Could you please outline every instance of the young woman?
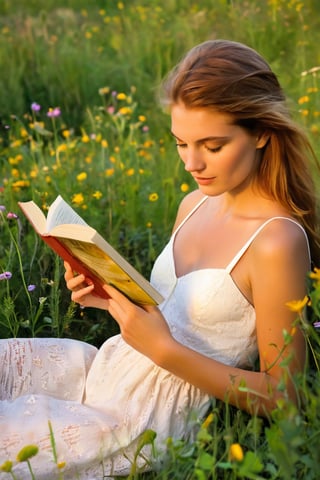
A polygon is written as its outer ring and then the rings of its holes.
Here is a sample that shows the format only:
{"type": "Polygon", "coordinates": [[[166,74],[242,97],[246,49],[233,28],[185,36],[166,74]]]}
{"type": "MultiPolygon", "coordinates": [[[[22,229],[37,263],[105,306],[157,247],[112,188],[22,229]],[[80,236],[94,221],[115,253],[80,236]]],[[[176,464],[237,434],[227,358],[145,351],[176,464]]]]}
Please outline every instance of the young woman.
{"type": "Polygon", "coordinates": [[[167,436],[182,437],[190,432],[190,414],[204,415],[213,396],[257,415],[268,415],[281,396],[297,402],[293,378],[303,367],[305,360],[305,342],[299,328],[293,329],[296,317],[285,304],[290,301],[303,298],[306,293],[306,277],[313,261],[319,266],[319,235],[317,231],[316,198],[310,170],[312,150],[305,135],[291,119],[277,78],[259,54],[242,44],[223,40],[208,41],[193,48],[164,81],[163,100],[171,115],[171,129],[181,160],[199,187],[181,202],[171,239],[155,263],[150,280],[166,300],[158,307],[138,307],[111,286],[104,287],[111,299],[105,300],[92,295],[93,284],[81,275],[76,275],[66,263],[65,278],[73,300],[82,305],[108,310],[120,326],[121,334],[107,340],[97,353],[91,346],[79,342],[45,339],[4,341],[2,347],[4,378],[1,382],[4,391],[1,409],[0,449],[3,459],[12,457],[26,443],[37,443],[41,449],[33,463],[37,478],[50,474],[56,466],[51,462],[47,421],[51,419],[59,461],[66,461],[66,478],[100,478],[102,464],[105,474],[125,474],[129,471],[139,436],[146,428],[157,431],[157,449],[163,449],[167,436]],[[281,364],[290,355],[290,361],[286,370],[286,392],[277,388],[285,375],[281,364]],[[292,342],[285,344],[284,331],[292,334],[292,342]],[[37,373],[32,365],[39,366],[41,374],[34,380],[37,373]]]}

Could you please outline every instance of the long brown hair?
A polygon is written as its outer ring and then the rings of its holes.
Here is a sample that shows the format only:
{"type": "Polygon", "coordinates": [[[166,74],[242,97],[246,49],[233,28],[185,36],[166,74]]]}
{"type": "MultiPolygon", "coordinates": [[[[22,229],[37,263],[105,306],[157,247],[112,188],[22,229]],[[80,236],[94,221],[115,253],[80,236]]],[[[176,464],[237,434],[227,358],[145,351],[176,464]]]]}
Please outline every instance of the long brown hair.
{"type": "Polygon", "coordinates": [[[316,190],[313,180],[312,164],[320,170],[319,164],[307,136],[300,126],[292,119],[286,103],[286,98],[277,78],[266,61],[253,49],[240,43],[226,40],[210,40],[193,47],[163,81],[161,102],[168,107],[181,101],[189,108],[209,108],[233,115],[235,123],[253,133],[267,133],[270,139],[264,148],[257,175],[258,184],[269,197],[274,199],[287,209],[304,227],[308,235],[313,261],[320,266],[320,240],[316,190]]]}

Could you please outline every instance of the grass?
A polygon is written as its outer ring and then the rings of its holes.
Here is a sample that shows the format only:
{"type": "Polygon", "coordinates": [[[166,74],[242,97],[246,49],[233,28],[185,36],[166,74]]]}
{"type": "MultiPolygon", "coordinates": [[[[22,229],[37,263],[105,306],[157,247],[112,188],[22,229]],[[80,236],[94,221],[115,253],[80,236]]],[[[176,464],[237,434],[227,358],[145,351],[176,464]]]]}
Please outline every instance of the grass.
{"type": "MultiPolygon", "coordinates": [[[[169,133],[169,118],[157,104],[157,90],[161,79],[187,49],[208,38],[227,38],[247,43],[261,52],[271,64],[289,97],[293,115],[303,125],[319,156],[320,114],[320,52],[319,3],[311,0],[215,1],[159,0],[114,2],[71,0],[67,1],[5,0],[0,4],[0,66],[3,73],[0,78],[0,228],[0,337],[25,336],[50,336],[78,338],[100,346],[104,340],[118,331],[113,320],[92,309],[82,310],[72,303],[65,288],[61,263],[36,236],[19,213],[16,201],[33,199],[45,209],[59,193],[68,201],[145,275],[149,275],[154,260],[168,239],[178,204],[184,194],[196,187],[182,169],[169,133]]],[[[279,405],[268,421],[253,417],[219,402],[211,407],[213,415],[200,429],[194,443],[168,441],[167,459],[161,470],[144,477],[162,479],[253,478],[316,479],[320,460],[317,446],[320,432],[318,334],[312,323],[319,319],[319,277],[310,284],[312,321],[305,329],[313,365],[296,381],[304,400],[299,410],[289,403],[279,405]]],[[[135,471],[130,478],[143,477],[135,471]]]]}

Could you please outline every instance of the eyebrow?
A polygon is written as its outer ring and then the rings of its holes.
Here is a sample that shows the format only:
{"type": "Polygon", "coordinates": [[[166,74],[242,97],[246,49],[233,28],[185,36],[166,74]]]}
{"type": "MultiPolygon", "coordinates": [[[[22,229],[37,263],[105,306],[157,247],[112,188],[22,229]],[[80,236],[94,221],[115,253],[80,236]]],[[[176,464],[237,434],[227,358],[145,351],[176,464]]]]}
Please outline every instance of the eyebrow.
{"type": "MultiPolygon", "coordinates": [[[[204,143],[208,141],[226,141],[230,139],[230,136],[210,136],[206,137],[196,140],[196,143],[199,144],[204,143]]],[[[176,139],[180,141],[182,141],[182,139],[181,139],[175,135],[172,131],[170,131],[171,135],[176,139]]]]}

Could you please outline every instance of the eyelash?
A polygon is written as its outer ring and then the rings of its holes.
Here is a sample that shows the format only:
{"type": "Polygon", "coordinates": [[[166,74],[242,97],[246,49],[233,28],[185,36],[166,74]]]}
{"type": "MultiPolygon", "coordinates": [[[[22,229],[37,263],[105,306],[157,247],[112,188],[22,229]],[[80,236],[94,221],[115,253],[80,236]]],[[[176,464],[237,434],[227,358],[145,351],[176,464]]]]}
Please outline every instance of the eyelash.
{"type": "MultiPolygon", "coordinates": [[[[205,146],[206,150],[207,150],[212,153],[218,153],[222,148],[222,146],[217,147],[213,148],[208,148],[210,147],[205,146]]],[[[187,146],[187,144],[180,143],[176,143],[176,147],[179,148],[186,148],[187,146]]]]}

